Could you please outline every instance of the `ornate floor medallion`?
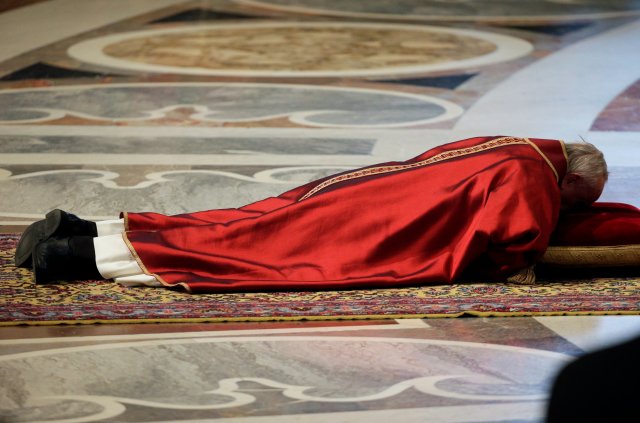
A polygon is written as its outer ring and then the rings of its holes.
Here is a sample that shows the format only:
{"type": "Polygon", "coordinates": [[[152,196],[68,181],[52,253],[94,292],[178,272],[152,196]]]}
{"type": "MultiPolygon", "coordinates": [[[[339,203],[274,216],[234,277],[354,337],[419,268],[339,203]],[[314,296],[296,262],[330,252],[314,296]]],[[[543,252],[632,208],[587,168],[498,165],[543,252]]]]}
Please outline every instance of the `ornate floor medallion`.
{"type": "Polygon", "coordinates": [[[512,37],[486,32],[426,26],[329,22],[301,23],[297,22],[206,25],[147,30],[116,34],[84,41],[71,47],[68,52],[73,57],[84,62],[116,68],[139,71],[205,75],[268,76],[364,76],[448,70],[512,60],[527,54],[533,49],[528,42],[512,37]]]}

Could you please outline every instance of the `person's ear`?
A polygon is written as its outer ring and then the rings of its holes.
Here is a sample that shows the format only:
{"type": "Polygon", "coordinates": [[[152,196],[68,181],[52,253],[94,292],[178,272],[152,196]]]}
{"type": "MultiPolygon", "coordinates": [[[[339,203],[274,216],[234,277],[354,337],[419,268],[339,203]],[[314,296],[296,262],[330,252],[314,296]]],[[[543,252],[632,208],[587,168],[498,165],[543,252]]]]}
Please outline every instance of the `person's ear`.
{"type": "Polygon", "coordinates": [[[581,180],[583,178],[579,175],[574,173],[568,173],[565,177],[563,181],[566,184],[573,184],[581,180]]]}

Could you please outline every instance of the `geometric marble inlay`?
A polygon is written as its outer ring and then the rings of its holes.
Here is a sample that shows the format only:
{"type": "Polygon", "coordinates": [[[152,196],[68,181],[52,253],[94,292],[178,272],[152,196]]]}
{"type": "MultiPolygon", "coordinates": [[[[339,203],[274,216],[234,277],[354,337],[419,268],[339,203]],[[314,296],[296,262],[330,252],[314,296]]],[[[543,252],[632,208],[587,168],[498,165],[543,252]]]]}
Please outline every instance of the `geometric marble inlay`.
{"type": "Polygon", "coordinates": [[[11,73],[0,78],[0,81],[16,81],[32,79],[51,79],[74,78],[103,78],[109,76],[115,76],[112,74],[82,71],[73,69],[69,69],[57,66],[53,66],[45,63],[39,62],[11,73]]]}
{"type": "Polygon", "coordinates": [[[231,421],[235,417],[247,422],[297,422],[316,417],[312,422],[329,421],[370,422],[376,414],[418,408],[424,419],[414,421],[462,422],[539,421],[543,414],[546,397],[556,372],[571,357],[554,352],[501,345],[439,340],[372,337],[301,336],[245,337],[152,340],[89,345],[4,355],[0,359],[0,373],[5,375],[3,408],[8,421],[41,420],[75,422],[103,420],[124,422],[159,421],[231,421]],[[450,419],[442,419],[445,410],[450,419]],[[469,419],[452,419],[455,415],[469,419]],[[331,413],[342,413],[340,419],[331,413]],[[270,415],[274,420],[261,420],[270,415]]]}
{"type": "Polygon", "coordinates": [[[202,25],[146,30],[109,35],[81,42],[69,48],[68,54],[77,60],[108,67],[139,71],[203,75],[286,76],[364,76],[449,70],[488,64],[515,59],[531,52],[532,46],[526,41],[513,37],[480,31],[438,27],[368,23],[322,22],[279,22],[269,23],[202,25]]]}
{"type": "Polygon", "coordinates": [[[67,135],[63,136],[38,136],[0,135],[0,154],[127,154],[169,154],[173,155],[182,154],[202,155],[207,154],[229,155],[268,154],[291,155],[364,155],[371,154],[375,141],[371,139],[353,138],[325,138],[321,136],[297,137],[233,137],[215,136],[199,137],[161,137],[157,135],[141,136],[110,137],[102,135],[82,136],[67,135]]]}
{"type": "Polygon", "coordinates": [[[236,2],[252,6],[295,13],[318,14],[328,16],[344,16],[363,18],[378,18],[412,20],[463,20],[467,21],[488,20],[521,20],[532,21],[585,19],[603,17],[613,17],[637,14],[640,9],[640,3],[626,0],[538,0],[516,1],[492,0],[457,0],[453,1],[433,0],[322,0],[235,0],[236,2]]]}
{"type": "Polygon", "coordinates": [[[257,16],[246,15],[226,12],[221,12],[205,9],[193,9],[175,14],[159,19],[155,20],[149,23],[187,22],[194,22],[212,20],[210,21],[247,19],[258,18],[257,16]]]}
{"type": "Polygon", "coordinates": [[[376,80],[378,82],[392,83],[406,85],[412,85],[426,87],[435,87],[453,90],[475,76],[477,74],[462,74],[458,75],[451,75],[436,77],[412,78],[404,79],[382,80],[376,80]]]}
{"type": "Polygon", "coordinates": [[[180,125],[187,119],[194,125],[211,126],[287,118],[293,124],[305,126],[354,128],[363,127],[405,127],[442,121],[458,117],[462,112],[462,108],[453,103],[433,97],[406,93],[358,88],[280,84],[225,83],[134,83],[126,84],[92,85],[0,90],[0,124],[79,124],[83,124],[180,125]],[[186,117],[177,112],[185,109],[191,110],[186,117]]]}
{"type": "Polygon", "coordinates": [[[105,218],[115,216],[121,211],[154,211],[167,214],[175,214],[204,210],[242,206],[264,198],[278,195],[301,184],[339,172],[349,170],[354,167],[320,165],[296,166],[180,166],[180,156],[174,156],[172,166],[151,166],[125,167],[116,165],[100,166],[69,167],[43,170],[36,168],[29,172],[21,168],[12,172],[12,166],[0,165],[0,198],[11,199],[0,204],[0,216],[32,218],[55,208],[69,209],[83,216],[105,218]],[[129,170],[135,170],[135,175],[125,175],[129,170]]]}
{"type": "Polygon", "coordinates": [[[550,35],[559,36],[563,36],[570,33],[581,30],[591,25],[591,23],[579,22],[569,23],[549,25],[510,25],[507,27],[523,30],[535,32],[550,35]]]}

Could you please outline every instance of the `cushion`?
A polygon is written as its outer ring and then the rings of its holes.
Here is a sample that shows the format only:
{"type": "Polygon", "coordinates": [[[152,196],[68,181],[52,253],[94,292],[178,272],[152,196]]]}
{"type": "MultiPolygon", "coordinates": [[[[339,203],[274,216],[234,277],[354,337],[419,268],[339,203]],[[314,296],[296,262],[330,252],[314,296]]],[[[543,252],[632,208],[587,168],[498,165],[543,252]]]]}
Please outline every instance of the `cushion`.
{"type": "Polygon", "coordinates": [[[595,203],[588,208],[582,210],[563,213],[551,238],[550,245],[539,263],[548,266],[588,268],[609,267],[618,267],[625,268],[640,267],[640,209],[628,204],[616,203],[595,203]]]}

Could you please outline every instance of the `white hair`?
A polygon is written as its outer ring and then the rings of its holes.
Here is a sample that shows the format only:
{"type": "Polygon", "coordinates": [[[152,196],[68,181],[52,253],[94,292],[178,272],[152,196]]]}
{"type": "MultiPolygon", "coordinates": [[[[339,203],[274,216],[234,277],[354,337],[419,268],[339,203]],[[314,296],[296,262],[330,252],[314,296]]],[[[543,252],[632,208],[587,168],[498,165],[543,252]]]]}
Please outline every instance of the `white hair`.
{"type": "Polygon", "coordinates": [[[583,178],[586,182],[596,186],[601,181],[606,182],[609,174],[604,156],[602,152],[592,144],[587,142],[565,143],[568,159],[567,174],[571,173],[576,174],[583,178]]]}

